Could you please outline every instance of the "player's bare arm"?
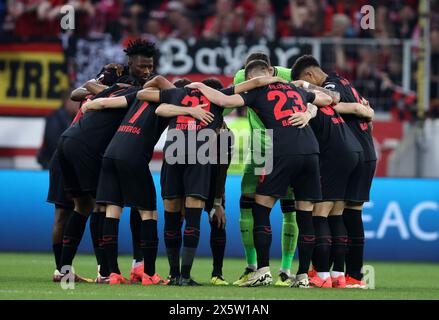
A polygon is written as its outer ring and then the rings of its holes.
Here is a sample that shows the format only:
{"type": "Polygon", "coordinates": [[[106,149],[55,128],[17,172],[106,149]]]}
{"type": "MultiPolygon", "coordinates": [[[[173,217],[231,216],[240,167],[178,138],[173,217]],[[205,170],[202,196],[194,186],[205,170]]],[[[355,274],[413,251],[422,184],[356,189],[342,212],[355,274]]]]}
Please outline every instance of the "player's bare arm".
{"type": "Polygon", "coordinates": [[[187,87],[200,90],[207,99],[213,103],[221,107],[226,108],[234,108],[244,106],[244,100],[240,95],[236,94],[228,96],[219,91],[209,87],[203,84],[204,83],[195,82],[185,86],[187,87]]]}
{"type": "Polygon", "coordinates": [[[332,97],[324,93],[319,91],[315,91],[315,100],[311,103],[319,107],[323,107],[329,105],[330,105],[334,102],[333,101],[332,97]]]}
{"type": "Polygon", "coordinates": [[[160,75],[158,75],[152,79],[144,84],[143,88],[145,89],[147,88],[166,89],[175,88],[175,85],[173,84],[168,80],[164,77],[160,75]]]}
{"type": "Polygon", "coordinates": [[[139,100],[142,100],[152,102],[160,102],[160,91],[158,90],[153,89],[149,88],[145,88],[147,89],[143,89],[137,92],[136,98],[139,100]]]}
{"type": "Polygon", "coordinates": [[[334,106],[335,110],[341,114],[353,114],[359,117],[365,118],[369,121],[372,121],[374,117],[374,111],[371,107],[364,105],[360,103],[349,103],[341,102],[334,106]]]}
{"type": "Polygon", "coordinates": [[[255,88],[268,85],[274,83],[278,82],[282,82],[286,83],[287,81],[282,78],[275,76],[259,76],[261,77],[256,77],[236,85],[234,89],[235,94],[241,93],[244,92],[249,91],[255,88]]]}
{"type": "Polygon", "coordinates": [[[163,103],[155,110],[156,114],[162,117],[174,117],[182,115],[188,115],[203,122],[203,123],[208,124],[212,122],[214,117],[214,115],[209,111],[202,109],[208,105],[206,104],[201,104],[197,106],[189,108],[183,106],[179,106],[172,104],[163,103]]]}
{"type": "Polygon", "coordinates": [[[309,122],[309,121],[317,115],[317,110],[318,110],[317,106],[314,105],[310,103],[307,104],[307,109],[305,112],[295,113],[288,119],[289,123],[293,126],[297,126],[301,129],[305,127],[309,122]]]}
{"type": "Polygon", "coordinates": [[[89,110],[101,110],[107,108],[126,108],[128,105],[127,101],[125,96],[119,96],[121,97],[105,98],[99,98],[94,100],[90,100],[83,104],[80,110],[84,113],[88,111],[89,110]]]}
{"type": "Polygon", "coordinates": [[[95,95],[103,91],[109,87],[107,86],[102,84],[95,80],[90,80],[85,83],[84,87],[90,94],[95,95]]]}
{"type": "Polygon", "coordinates": [[[317,91],[322,92],[328,95],[332,98],[334,103],[338,103],[340,100],[340,94],[339,92],[330,90],[310,83],[306,81],[300,80],[295,80],[297,81],[293,81],[293,84],[298,87],[302,87],[304,89],[315,93],[317,91]]]}

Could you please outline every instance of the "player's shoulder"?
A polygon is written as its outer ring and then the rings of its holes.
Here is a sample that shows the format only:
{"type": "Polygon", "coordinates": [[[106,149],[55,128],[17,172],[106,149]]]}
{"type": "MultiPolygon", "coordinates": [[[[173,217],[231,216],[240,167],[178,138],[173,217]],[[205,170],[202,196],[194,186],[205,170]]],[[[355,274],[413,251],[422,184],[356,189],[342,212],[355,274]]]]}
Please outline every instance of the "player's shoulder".
{"type": "Polygon", "coordinates": [[[243,69],[241,69],[236,72],[236,73],[233,80],[233,84],[235,85],[245,81],[245,70],[243,69]]]}
{"type": "Polygon", "coordinates": [[[345,85],[347,80],[336,73],[330,73],[323,84],[323,86],[325,89],[332,90],[336,90],[345,85]]]}
{"type": "Polygon", "coordinates": [[[291,69],[289,68],[284,67],[280,66],[275,66],[274,69],[274,76],[277,76],[283,78],[284,80],[291,81],[291,69]]]}

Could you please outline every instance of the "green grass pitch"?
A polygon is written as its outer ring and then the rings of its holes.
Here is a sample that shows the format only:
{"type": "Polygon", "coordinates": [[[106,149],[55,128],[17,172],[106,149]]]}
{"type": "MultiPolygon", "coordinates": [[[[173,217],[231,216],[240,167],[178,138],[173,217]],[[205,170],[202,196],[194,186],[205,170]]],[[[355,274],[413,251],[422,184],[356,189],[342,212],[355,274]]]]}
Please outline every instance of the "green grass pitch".
{"type": "MultiPolygon", "coordinates": [[[[291,300],[300,299],[362,299],[370,300],[379,299],[439,299],[439,279],[438,264],[418,263],[397,263],[367,262],[375,268],[375,290],[341,289],[304,289],[282,288],[273,286],[256,288],[240,288],[232,286],[223,287],[213,286],[209,284],[211,268],[211,258],[197,258],[194,265],[193,272],[194,279],[202,283],[203,287],[172,287],[158,286],[144,287],[140,285],[112,286],[92,284],[76,284],[75,290],[62,290],[60,285],[52,282],[51,277],[54,270],[52,254],[7,253],[0,253],[0,299],[128,299],[147,299],[213,299],[217,300],[234,299],[238,300],[261,299],[287,299],[291,300]]],[[[75,261],[75,267],[79,275],[90,277],[95,277],[96,269],[94,257],[89,255],[79,255],[75,261]]],[[[244,267],[244,260],[238,259],[226,259],[224,263],[224,275],[227,281],[232,282],[238,278],[244,267]]],[[[129,256],[121,256],[118,261],[124,275],[129,275],[131,260],[129,256]]],[[[159,257],[157,263],[157,271],[163,276],[167,275],[168,269],[166,257],[159,257]]],[[[272,260],[272,273],[276,281],[280,260],[272,260]]],[[[294,270],[297,266],[297,261],[294,261],[294,270]]]]}

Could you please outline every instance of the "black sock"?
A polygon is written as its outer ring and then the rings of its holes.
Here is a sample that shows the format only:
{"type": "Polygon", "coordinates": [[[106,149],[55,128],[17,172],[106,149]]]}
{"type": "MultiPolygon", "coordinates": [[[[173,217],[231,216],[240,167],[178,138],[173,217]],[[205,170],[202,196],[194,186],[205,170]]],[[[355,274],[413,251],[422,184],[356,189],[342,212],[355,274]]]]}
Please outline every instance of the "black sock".
{"type": "Polygon", "coordinates": [[[346,253],[347,249],[347,241],[348,241],[346,228],[344,224],[343,218],[342,214],[337,216],[328,216],[328,222],[331,230],[332,238],[332,245],[331,252],[330,265],[333,265],[332,270],[339,272],[344,272],[345,260],[346,253]]]}
{"type": "Polygon", "coordinates": [[[105,253],[108,262],[108,266],[110,273],[116,273],[121,274],[118,265],[118,245],[119,223],[119,219],[113,218],[108,218],[106,217],[104,222],[103,231],[103,238],[105,253]]]}
{"type": "Polygon", "coordinates": [[[315,243],[315,236],[312,217],[312,212],[308,211],[296,210],[296,219],[298,226],[299,231],[298,240],[298,248],[299,262],[299,266],[297,274],[307,273],[309,268],[312,256],[315,243]]]}
{"type": "Polygon", "coordinates": [[[193,263],[198,245],[199,241],[200,233],[200,225],[202,208],[185,208],[185,227],[183,241],[183,248],[182,259],[181,274],[183,278],[190,278],[190,273],[193,263]]]}
{"type": "Polygon", "coordinates": [[[85,216],[75,211],[71,215],[65,229],[63,240],[63,247],[60,264],[61,268],[64,266],[71,266],[81,240],[83,236],[85,230],[88,217],[85,216]]]}
{"type": "Polygon", "coordinates": [[[253,233],[254,245],[256,250],[257,256],[257,261],[258,269],[269,266],[269,260],[270,250],[272,239],[272,231],[270,221],[270,216],[271,208],[255,203],[254,204],[252,210],[254,227],[253,228],[253,233]]]}
{"type": "Polygon", "coordinates": [[[212,253],[213,259],[213,268],[212,277],[217,276],[222,276],[222,271],[226,241],[226,232],[225,228],[219,229],[216,221],[211,221],[210,224],[211,228],[210,239],[210,245],[212,253]]]}
{"type": "Polygon", "coordinates": [[[55,256],[56,270],[60,271],[61,267],[60,262],[61,264],[61,258],[63,246],[63,243],[61,242],[52,245],[54,256],[55,256]]]}
{"type": "Polygon", "coordinates": [[[141,221],[142,222],[139,211],[135,208],[131,208],[130,215],[130,226],[132,238],[133,254],[133,259],[137,262],[141,262],[143,258],[143,252],[140,245],[141,221]]]}
{"type": "Polygon", "coordinates": [[[157,254],[158,247],[157,224],[157,220],[149,219],[141,222],[141,246],[143,251],[144,261],[144,271],[147,275],[152,276],[155,274],[155,266],[157,254]]]}
{"type": "Polygon", "coordinates": [[[99,272],[101,276],[106,277],[110,275],[109,267],[108,264],[108,260],[105,253],[104,243],[103,238],[103,234],[104,222],[106,217],[104,212],[102,212],[102,213],[99,217],[98,223],[99,231],[99,246],[98,246],[100,254],[102,258],[102,259],[99,272]]]}
{"type": "Polygon", "coordinates": [[[182,243],[181,224],[181,216],[180,212],[165,212],[164,233],[164,240],[166,248],[169,263],[170,267],[170,276],[174,278],[175,277],[180,276],[180,252],[182,243]]]}
{"type": "Polygon", "coordinates": [[[329,264],[331,248],[331,232],[329,226],[327,217],[316,216],[312,216],[315,233],[316,240],[315,245],[313,252],[313,263],[315,268],[317,272],[329,272],[330,267],[329,264]]]}
{"type": "Polygon", "coordinates": [[[343,218],[346,228],[348,236],[348,250],[346,256],[346,274],[358,280],[362,280],[362,275],[361,270],[363,266],[364,240],[364,230],[363,223],[362,219],[361,210],[348,209],[344,209],[343,214],[343,218]]]}
{"type": "Polygon", "coordinates": [[[100,240],[102,237],[102,230],[100,229],[101,225],[100,226],[100,221],[104,216],[105,218],[105,212],[92,212],[91,216],[90,217],[90,232],[92,240],[94,250],[97,262],[98,265],[101,266],[103,262],[104,258],[105,259],[100,248],[99,243],[100,245],[100,240]]]}

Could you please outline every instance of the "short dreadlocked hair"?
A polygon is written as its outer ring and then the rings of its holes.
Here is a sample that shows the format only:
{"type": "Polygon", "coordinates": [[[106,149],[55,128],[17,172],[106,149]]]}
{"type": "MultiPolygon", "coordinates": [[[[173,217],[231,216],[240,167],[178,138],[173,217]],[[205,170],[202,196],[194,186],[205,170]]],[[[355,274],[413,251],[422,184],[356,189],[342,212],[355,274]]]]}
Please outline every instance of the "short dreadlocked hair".
{"type": "Polygon", "coordinates": [[[128,57],[134,56],[135,55],[139,55],[144,56],[155,59],[158,55],[159,52],[154,43],[141,39],[137,39],[133,41],[130,41],[127,47],[124,51],[128,57]]]}
{"type": "Polygon", "coordinates": [[[306,69],[310,67],[319,67],[320,69],[320,65],[316,58],[311,55],[303,55],[297,59],[291,69],[291,79],[293,80],[297,80],[306,69]]]}

